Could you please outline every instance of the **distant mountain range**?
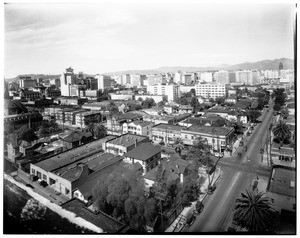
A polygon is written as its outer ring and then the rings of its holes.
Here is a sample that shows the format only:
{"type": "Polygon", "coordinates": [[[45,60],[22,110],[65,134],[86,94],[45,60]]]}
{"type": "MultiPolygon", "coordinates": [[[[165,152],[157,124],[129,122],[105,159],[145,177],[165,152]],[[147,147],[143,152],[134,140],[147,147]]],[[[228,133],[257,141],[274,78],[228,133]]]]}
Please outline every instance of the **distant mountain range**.
{"type": "Polygon", "coordinates": [[[155,69],[149,70],[128,70],[122,71],[110,72],[104,73],[110,75],[114,74],[118,75],[125,74],[131,74],[135,73],[140,74],[157,74],[161,73],[174,72],[172,73],[179,71],[179,70],[187,72],[207,71],[214,70],[245,70],[249,69],[266,70],[277,70],[279,67],[279,63],[282,62],[283,64],[283,68],[286,69],[294,69],[294,59],[282,58],[280,59],[268,60],[264,60],[256,62],[247,62],[239,64],[233,65],[229,65],[225,64],[216,66],[200,67],[193,67],[171,66],[166,66],[155,69]]]}
{"type": "MultiPolygon", "coordinates": [[[[200,67],[193,67],[171,66],[166,66],[155,69],[145,70],[128,70],[103,73],[105,74],[110,75],[135,74],[157,74],[170,72],[173,73],[179,71],[179,70],[187,72],[207,71],[214,70],[245,70],[249,69],[266,70],[276,70],[279,68],[279,64],[281,61],[283,65],[283,69],[294,69],[294,60],[287,58],[279,58],[281,59],[268,60],[264,60],[256,62],[247,62],[239,64],[233,65],[229,65],[225,64],[216,66],[200,67]]],[[[35,78],[41,78],[46,79],[59,78],[61,75],[55,75],[33,74],[25,74],[21,76],[31,76],[35,78]]],[[[4,79],[8,82],[16,81],[20,75],[14,78],[4,79]]]]}

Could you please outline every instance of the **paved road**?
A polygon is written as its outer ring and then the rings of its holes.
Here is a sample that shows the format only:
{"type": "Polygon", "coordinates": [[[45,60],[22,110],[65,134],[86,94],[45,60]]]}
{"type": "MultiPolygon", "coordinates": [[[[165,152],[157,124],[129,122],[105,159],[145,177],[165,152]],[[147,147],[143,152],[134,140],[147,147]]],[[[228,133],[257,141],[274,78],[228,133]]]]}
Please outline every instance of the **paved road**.
{"type": "Polygon", "coordinates": [[[234,157],[221,159],[218,164],[221,168],[223,173],[217,185],[217,188],[213,194],[206,197],[204,203],[205,208],[200,215],[198,215],[196,220],[192,226],[186,228],[183,232],[218,232],[227,231],[229,226],[231,226],[235,202],[235,200],[245,189],[250,187],[251,181],[257,177],[267,180],[270,174],[270,170],[266,167],[261,165],[260,160],[261,162],[260,147],[265,143],[267,134],[266,130],[272,120],[272,110],[270,109],[268,113],[265,109],[262,118],[262,123],[258,124],[250,137],[247,137],[246,145],[249,147],[240,159],[235,156],[234,157]]]}

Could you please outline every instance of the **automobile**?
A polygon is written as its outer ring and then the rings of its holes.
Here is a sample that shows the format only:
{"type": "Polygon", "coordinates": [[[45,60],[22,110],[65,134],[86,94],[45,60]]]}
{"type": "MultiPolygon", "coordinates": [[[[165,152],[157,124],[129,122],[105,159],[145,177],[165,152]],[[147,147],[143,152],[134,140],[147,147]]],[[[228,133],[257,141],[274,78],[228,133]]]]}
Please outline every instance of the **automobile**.
{"type": "Polygon", "coordinates": [[[189,213],[187,216],[186,224],[190,226],[193,224],[196,219],[196,217],[194,213],[189,213]]]}
{"type": "Polygon", "coordinates": [[[196,214],[199,214],[203,211],[204,207],[204,206],[202,202],[198,200],[195,206],[196,210],[192,211],[196,214]]]}
{"type": "Polygon", "coordinates": [[[216,152],[215,151],[214,156],[219,157],[223,157],[223,154],[218,152],[216,152]]]}
{"type": "Polygon", "coordinates": [[[239,146],[243,146],[244,144],[244,142],[242,141],[240,141],[239,146]]]}
{"type": "Polygon", "coordinates": [[[44,180],[43,179],[40,183],[41,186],[45,188],[46,187],[48,186],[48,183],[44,180]]]}

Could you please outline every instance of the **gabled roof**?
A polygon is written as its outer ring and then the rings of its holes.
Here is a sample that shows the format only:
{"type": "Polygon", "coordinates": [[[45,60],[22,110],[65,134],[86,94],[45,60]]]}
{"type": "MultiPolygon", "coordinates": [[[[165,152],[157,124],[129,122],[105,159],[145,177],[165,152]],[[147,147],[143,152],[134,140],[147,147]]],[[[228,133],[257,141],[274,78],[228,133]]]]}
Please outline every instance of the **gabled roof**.
{"type": "Polygon", "coordinates": [[[155,146],[150,143],[143,143],[125,154],[124,156],[127,157],[133,158],[139,160],[145,161],[158,153],[162,152],[161,151],[161,147],[159,146],[155,146]]]}
{"type": "Polygon", "coordinates": [[[22,140],[19,146],[22,147],[29,147],[32,145],[30,143],[24,140],[22,140]]]}

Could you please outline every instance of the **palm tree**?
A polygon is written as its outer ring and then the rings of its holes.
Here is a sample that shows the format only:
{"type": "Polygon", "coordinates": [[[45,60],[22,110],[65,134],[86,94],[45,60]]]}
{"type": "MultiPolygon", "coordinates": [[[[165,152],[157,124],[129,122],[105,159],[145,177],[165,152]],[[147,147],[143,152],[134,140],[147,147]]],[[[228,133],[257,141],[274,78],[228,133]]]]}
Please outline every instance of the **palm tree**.
{"type": "Polygon", "coordinates": [[[272,220],[274,216],[274,210],[268,197],[263,197],[264,193],[260,192],[250,191],[246,190],[246,193],[241,193],[240,197],[236,199],[236,202],[234,216],[234,220],[238,225],[251,231],[258,232],[262,232],[271,231],[272,225],[272,220]]]}
{"type": "Polygon", "coordinates": [[[283,120],[279,120],[278,124],[272,129],[274,135],[280,142],[281,147],[282,145],[284,140],[286,140],[290,139],[291,135],[291,132],[288,126],[283,120]]]}
{"type": "Polygon", "coordinates": [[[181,153],[184,148],[184,146],[183,142],[181,138],[177,138],[174,143],[175,147],[175,152],[178,153],[179,156],[181,156],[181,153]]]}

